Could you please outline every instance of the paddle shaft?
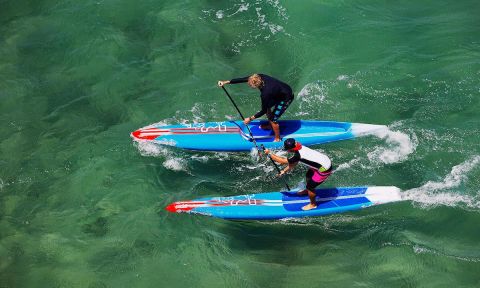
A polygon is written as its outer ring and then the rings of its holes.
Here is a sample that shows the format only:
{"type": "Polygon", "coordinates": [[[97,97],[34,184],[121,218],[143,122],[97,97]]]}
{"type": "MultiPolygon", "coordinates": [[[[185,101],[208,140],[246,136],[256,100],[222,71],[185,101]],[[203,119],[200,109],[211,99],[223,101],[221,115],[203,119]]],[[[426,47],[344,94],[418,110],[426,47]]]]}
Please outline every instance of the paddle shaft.
{"type": "MultiPolygon", "coordinates": [[[[224,91],[238,112],[241,117],[241,119],[245,119],[243,115],[238,107],[224,86],[221,86],[224,91]]],[[[258,151],[260,151],[260,150],[251,130],[250,131],[249,125],[245,125],[247,129],[254,144],[258,151]]],[[[275,162],[271,157],[269,154],[268,157],[280,175],[281,171],[278,166],[275,162]]],[[[290,191],[290,188],[288,184],[284,178],[281,179],[283,179],[285,184],[288,191],[290,191]]],[[[261,146],[264,152],[265,150],[265,149],[264,145],[261,145],[261,146]]]]}
{"type": "MultiPolygon", "coordinates": [[[[234,101],[224,86],[221,86],[224,91],[236,109],[241,117],[242,121],[243,120],[245,119],[243,115],[234,101]]],[[[247,125],[245,125],[250,135],[252,140],[258,151],[260,150],[256,141],[254,137],[253,138],[253,134],[251,131],[249,126],[247,125]]]]}
{"type": "MultiPolygon", "coordinates": [[[[271,161],[275,167],[278,173],[281,174],[281,171],[278,166],[272,158],[270,154],[268,154],[268,157],[271,161]]],[[[290,191],[290,188],[286,180],[284,179],[286,178],[282,178],[284,182],[284,184],[285,184],[288,191],[290,191]]],[[[264,152],[265,150],[265,146],[262,144],[261,146],[263,150],[264,152]]]]}

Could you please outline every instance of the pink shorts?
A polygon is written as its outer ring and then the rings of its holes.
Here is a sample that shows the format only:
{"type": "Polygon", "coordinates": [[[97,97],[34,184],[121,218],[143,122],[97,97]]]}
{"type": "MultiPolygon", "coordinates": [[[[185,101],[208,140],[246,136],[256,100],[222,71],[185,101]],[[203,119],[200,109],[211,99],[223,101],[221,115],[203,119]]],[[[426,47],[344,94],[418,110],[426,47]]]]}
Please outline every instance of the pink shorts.
{"type": "Polygon", "coordinates": [[[320,183],[324,181],[330,176],[331,172],[322,172],[322,173],[316,170],[314,170],[314,173],[311,179],[316,182],[320,182],[320,183]]]}
{"type": "Polygon", "coordinates": [[[306,178],[306,188],[311,191],[312,191],[319,185],[325,181],[331,174],[333,169],[331,169],[325,172],[319,172],[318,170],[310,169],[307,171],[306,178]]]}

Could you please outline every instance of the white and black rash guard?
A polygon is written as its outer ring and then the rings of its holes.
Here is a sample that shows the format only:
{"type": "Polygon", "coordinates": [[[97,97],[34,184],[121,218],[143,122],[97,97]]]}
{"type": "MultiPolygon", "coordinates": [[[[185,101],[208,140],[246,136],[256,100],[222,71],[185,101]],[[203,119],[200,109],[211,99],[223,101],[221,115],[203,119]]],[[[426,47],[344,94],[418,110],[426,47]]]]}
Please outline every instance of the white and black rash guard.
{"type": "Polygon", "coordinates": [[[309,148],[305,146],[303,146],[297,151],[295,153],[291,158],[288,158],[288,163],[293,164],[299,162],[305,165],[318,171],[323,170],[323,171],[331,169],[332,164],[330,158],[326,155],[309,148]],[[323,169],[320,168],[323,167],[323,169]]]}

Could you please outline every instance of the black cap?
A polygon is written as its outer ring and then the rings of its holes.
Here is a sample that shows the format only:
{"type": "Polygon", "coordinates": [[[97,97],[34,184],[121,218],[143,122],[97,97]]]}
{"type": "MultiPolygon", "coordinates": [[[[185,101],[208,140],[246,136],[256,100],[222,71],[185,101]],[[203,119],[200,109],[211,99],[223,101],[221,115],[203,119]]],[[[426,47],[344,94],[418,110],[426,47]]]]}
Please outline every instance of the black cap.
{"type": "Polygon", "coordinates": [[[295,139],[291,138],[289,138],[284,141],[284,150],[287,150],[292,149],[296,146],[296,142],[295,139]]]}

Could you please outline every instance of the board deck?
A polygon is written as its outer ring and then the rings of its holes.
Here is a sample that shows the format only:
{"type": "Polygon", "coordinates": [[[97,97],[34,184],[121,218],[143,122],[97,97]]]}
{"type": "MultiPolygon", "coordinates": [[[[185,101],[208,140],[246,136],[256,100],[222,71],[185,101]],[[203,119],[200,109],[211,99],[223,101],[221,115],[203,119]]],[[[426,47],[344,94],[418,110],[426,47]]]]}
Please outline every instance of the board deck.
{"type": "MultiPolygon", "coordinates": [[[[131,137],[136,141],[141,142],[145,141],[159,144],[175,146],[183,149],[207,151],[250,151],[254,146],[254,144],[248,130],[242,121],[227,121],[223,122],[213,122],[190,124],[164,125],[152,125],[137,130],[131,133],[131,137]]],[[[382,125],[329,121],[279,120],[281,139],[293,138],[307,146],[349,139],[375,133],[376,132],[387,127],[382,125]]],[[[274,135],[272,130],[265,130],[260,128],[261,124],[269,123],[266,121],[252,121],[249,126],[254,138],[258,144],[262,144],[267,148],[272,149],[277,149],[283,147],[283,142],[273,142],[274,135]]]]}
{"type": "Polygon", "coordinates": [[[302,207],[308,204],[309,200],[308,196],[303,196],[297,195],[296,191],[288,192],[274,192],[224,197],[217,197],[203,198],[190,201],[182,201],[173,203],[165,207],[167,211],[179,213],[183,212],[204,215],[226,219],[237,220],[268,220],[288,218],[306,217],[319,216],[356,210],[375,205],[383,204],[392,202],[401,201],[400,189],[393,186],[376,186],[374,187],[345,187],[317,189],[317,208],[306,211],[302,210],[302,207]]]}

